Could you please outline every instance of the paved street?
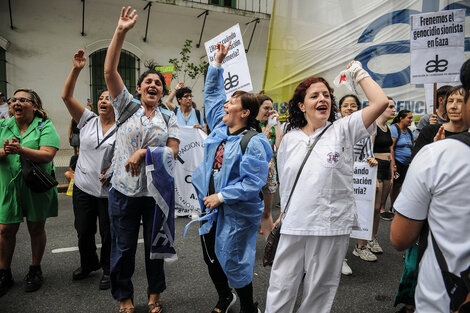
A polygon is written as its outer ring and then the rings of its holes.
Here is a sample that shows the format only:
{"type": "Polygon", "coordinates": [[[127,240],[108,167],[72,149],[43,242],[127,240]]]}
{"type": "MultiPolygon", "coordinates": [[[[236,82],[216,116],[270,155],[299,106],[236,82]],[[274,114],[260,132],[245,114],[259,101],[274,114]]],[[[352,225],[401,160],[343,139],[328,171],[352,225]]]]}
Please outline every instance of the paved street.
{"type": "MultiPolygon", "coordinates": [[[[0,298],[0,312],[96,312],[105,313],[118,311],[118,303],[112,299],[109,291],[100,291],[98,287],[101,271],[89,278],[81,281],[72,281],[72,272],[79,264],[78,251],[53,253],[53,249],[76,247],[76,235],[73,225],[73,214],[71,197],[60,195],[59,217],[48,220],[46,227],[48,241],[42,267],[46,282],[39,291],[25,294],[22,280],[30,263],[30,243],[25,223],[21,225],[17,240],[17,244],[12,267],[15,284],[8,294],[0,298]]],[[[347,256],[354,275],[342,278],[332,311],[336,313],[351,312],[371,312],[392,313],[398,309],[392,307],[403,264],[402,253],[396,252],[390,244],[388,238],[390,222],[381,221],[379,240],[385,251],[375,263],[367,263],[352,255],[352,250],[355,240],[351,240],[347,256]]],[[[189,219],[179,217],[176,221],[176,247],[179,258],[177,262],[166,265],[167,289],[162,295],[164,303],[164,312],[182,313],[187,312],[210,312],[217,300],[216,292],[211,284],[203,259],[196,224],[190,229],[186,238],[182,237],[183,230],[189,219]]],[[[265,300],[270,268],[263,268],[261,259],[264,246],[264,237],[259,234],[254,280],[255,301],[259,302],[260,308],[264,309],[265,300]]],[[[134,277],[136,312],[146,312],[146,283],[143,256],[143,245],[139,244],[136,261],[136,270],[134,277]]],[[[232,312],[239,313],[239,301],[236,305],[232,312]]],[[[275,211],[275,217],[280,213],[278,207],[275,211]]]]}

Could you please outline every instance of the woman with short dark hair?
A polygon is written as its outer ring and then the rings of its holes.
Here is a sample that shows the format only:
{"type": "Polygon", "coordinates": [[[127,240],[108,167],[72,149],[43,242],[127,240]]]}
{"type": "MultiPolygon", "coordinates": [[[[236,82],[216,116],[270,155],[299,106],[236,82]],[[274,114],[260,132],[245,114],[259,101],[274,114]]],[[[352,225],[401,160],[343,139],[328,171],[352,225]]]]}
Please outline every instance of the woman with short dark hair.
{"type": "Polygon", "coordinates": [[[401,110],[393,120],[391,127],[393,144],[391,149],[392,159],[392,164],[393,182],[390,194],[391,206],[393,209],[393,205],[400,191],[408,169],[411,159],[411,152],[414,142],[413,135],[409,128],[413,120],[413,116],[410,110],[401,110]]]}
{"type": "Polygon", "coordinates": [[[218,43],[214,64],[210,66],[207,74],[204,95],[207,122],[212,131],[205,141],[204,160],[197,168],[192,177],[192,182],[196,190],[204,216],[200,219],[205,221],[200,230],[204,259],[208,267],[211,279],[218,293],[219,299],[212,313],[226,312],[236,302],[236,296],[231,290],[230,286],[234,288],[240,298],[241,313],[253,313],[260,312],[253,300],[253,288],[252,283],[256,245],[256,237],[264,207],[260,192],[266,181],[268,173],[268,163],[272,156],[272,150],[265,135],[258,133],[260,129],[259,123],[256,119],[260,107],[256,96],[243,91],[236,91],[227,102],[224,86],[222,63],[229,50],[230,41],[227,46],[218,43]]]}
{"type": "Polygon", "coordinates": [[[114,149],[115,131],[115,114],[109,98],[109,93],[106,89],[98,93],[97,110],[99,115],[83,107],[73,95],[77,79],[86,62],[85,50],[78,50],[73,57],[73,67],[65,83],[62,94],[62,98],[69,112],[79,129],[81,147],[75,167],[73,193],[74,225],[77,232],[80,257],[80,266],[74,271],[72,276],[73,280],[80,280],[86,278],[92,272],[102,268],[103,272],[99,285],[99,289],[110,289],[110,256],[111,242],[108,206],[108,188],[102,186],[100,179],[111,164],[103,164],[104,157],[114,149]],[[97,229],[97,220],[98,220],[102,246],[99,259],[96,251],[95,236],[97,229]]]}

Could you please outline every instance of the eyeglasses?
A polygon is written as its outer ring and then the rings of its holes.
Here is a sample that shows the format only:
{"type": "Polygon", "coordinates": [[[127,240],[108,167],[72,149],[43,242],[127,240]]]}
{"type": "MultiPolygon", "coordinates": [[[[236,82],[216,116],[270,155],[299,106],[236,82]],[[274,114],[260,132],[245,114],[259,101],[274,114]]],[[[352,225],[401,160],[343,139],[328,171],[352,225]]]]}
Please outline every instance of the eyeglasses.
{"type": "Polygon", "coordinates": [[[194,96],[191,94],[187,94],[182,96],[184,98],[191,98],[194,96]]]}
{"type": "Polygon", "coordinates": [[[12,104],[17,102],[18,100],[21,103],[32,102],[32,100],[27,98],[22,97],[20,98],[11,98],[8,100],[8,104],[12,104]]]}
{"type": "Polygon", "coordinates": [[[346,108],[357,109],[358,107],[358,105],[356,104],[351,104],[345,103],[347,104],[342,104],[342,107],[346,108]]]}

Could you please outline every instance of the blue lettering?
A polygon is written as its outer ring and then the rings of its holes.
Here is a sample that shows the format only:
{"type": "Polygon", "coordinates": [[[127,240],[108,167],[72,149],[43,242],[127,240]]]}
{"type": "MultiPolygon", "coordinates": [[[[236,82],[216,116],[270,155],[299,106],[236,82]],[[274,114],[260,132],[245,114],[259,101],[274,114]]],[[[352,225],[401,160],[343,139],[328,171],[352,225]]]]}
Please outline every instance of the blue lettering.
{"type": "Polygon", "coordinates": [[[396,112],[398,112],[402,110],[402,108],[404,101],[396,101],[396,112]]]}
{"type": "Polygon", "coordinates": [[[280,110],[278,112],[281,114],[286,114],[288,110],[288,103],[284,102],[283,101],[280,105],[280,110]]]}
{"type": "Polygon", "coordinates": [[[418,114],[424,114],[426,109],[425,104],[425,102],[423,101],[417,101],[415,105],[415,109],[414,112],[418,114]]]}

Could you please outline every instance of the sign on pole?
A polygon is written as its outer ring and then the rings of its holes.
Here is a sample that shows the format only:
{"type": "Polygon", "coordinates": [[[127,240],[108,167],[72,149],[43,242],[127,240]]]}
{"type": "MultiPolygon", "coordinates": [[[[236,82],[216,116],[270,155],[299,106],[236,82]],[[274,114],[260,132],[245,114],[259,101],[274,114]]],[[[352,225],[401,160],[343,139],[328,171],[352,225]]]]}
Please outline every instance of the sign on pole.
{"type": "Polygon", "coordinates": [[[465,9],[460,9],[456,10],[449,10],[431,13],[410,15],[411,33],[410,43],[411,51],[411,75],[410,79],[412,84],[420,84],[459,81],[459,76],[460,68],[464,60],[465,9]]]}
{"type": "Polygon", "coordinates": [[[221,43],[225,45],[231,40],[231,45],[228,53],[223,62],[222,66],[224,69],[224,75],[223,73],[225,90],[228,99],[235,91],[241,90],[249,92],[253,89],[246,56],[241,33],[240,31],[239,24],[236,25],[225,31],[214,38],[206,42],[205,43],[206,52],[210,63],[214,62],[214,58],[217,51],[216,46],[217,43],[221,43]]]}
{"type": "Polygon", "coordinates": [[[353,184],[355,201],[357,210],[358,220],[358,225],[354,227],[350,235],[351,238],[367,240],[371,240],[372,238],[374,212],[376,189],[376,178],[377,166],[371,167],[367,162],[355,162],[354,165],[353,184]]]}

